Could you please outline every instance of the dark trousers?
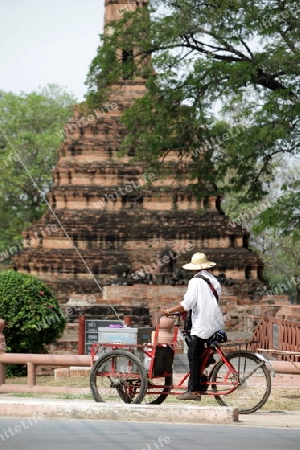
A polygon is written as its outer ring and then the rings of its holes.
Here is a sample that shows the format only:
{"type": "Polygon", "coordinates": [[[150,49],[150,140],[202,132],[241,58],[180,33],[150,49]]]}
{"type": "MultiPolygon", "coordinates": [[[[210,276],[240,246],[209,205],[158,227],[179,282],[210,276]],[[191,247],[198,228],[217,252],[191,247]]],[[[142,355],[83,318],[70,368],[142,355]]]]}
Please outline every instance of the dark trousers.
{"type": "Polygon", "coordinates": [[[188,390],[194,392],[199,391],[200,376],[201,356],[205,348],[206,340],[199,338],[198,336],[192,335],[188,349],[188,354],[190,374],[189,379],[188,386],[188,390]]]}

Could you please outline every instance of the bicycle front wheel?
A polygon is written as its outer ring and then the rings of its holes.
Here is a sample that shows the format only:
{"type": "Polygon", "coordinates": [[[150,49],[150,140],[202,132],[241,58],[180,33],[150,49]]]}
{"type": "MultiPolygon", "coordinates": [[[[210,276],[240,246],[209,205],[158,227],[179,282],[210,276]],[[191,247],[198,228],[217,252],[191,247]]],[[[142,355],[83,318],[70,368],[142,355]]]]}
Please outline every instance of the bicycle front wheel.
{"type": "Polygon", "coordinates": [[[212,386],[212,391],[216,392],[220,395],[215,395],[217,402],[223,406],[230,406],[238,408],[239,413],[244,414],[253,413],[262,407],[266,402],[271,392],[271,378],[269,370],[264,362],[254,354],[246,351],[236,351],[226,355],[226,359],[235,370],[234,371],[222,361],[219,361],[213,369],[211,376],[212,386]]]}
{"type": "Polygon", "coordinates": [[[122,350],[115,350],[106,353],[97,360],[92,368],[90,375],[90,387],[95,401],[100,402],[106,402],[108,401],[116,403],[122,401],[126,403],[131,403],[136,404],[141,403],[147,390],[147,375],[144,367],[138,358],[129,352],[122,350]]]}

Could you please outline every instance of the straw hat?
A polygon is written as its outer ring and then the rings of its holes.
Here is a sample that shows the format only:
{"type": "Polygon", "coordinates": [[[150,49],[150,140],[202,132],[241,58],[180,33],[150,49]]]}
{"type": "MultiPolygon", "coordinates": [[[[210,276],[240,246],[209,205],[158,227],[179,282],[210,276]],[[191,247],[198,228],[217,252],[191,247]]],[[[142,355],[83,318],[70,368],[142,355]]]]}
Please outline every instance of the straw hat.
{"type": "Polygon", "coordinates": [[[182,267],[187,270],[201,270],[205,269],[210,268],[216,265],[216,263],[207,260],[207,256],[203,253],[199,253],[199,252],[193,255],[190,263],[183,265],[182,267]]]}

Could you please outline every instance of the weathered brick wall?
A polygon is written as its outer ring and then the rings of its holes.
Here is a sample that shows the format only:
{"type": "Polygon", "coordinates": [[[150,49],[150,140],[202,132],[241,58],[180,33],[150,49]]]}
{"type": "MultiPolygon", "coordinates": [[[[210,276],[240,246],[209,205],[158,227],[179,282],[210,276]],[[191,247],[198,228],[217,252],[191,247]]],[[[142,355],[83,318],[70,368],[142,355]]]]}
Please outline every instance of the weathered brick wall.
{"type": "MultiPolygon", "coordinates": [[[[49,348],[51,352],[60,353],[77,353],[78,333],[78,315],[83,314],[87,318],[108,319],[113,320],[122,319],[126,315],[132,316],[132,326],[154,326],[158,307],[167,308],[178,304],[186,291],[186,286],[177,287],[167,286],[135,285],[137,286],[105,286],[102,298],[94,305],[86,306],[67,307],[69,322],[63,337],[49,348]],[[115,314],[113,308],[117,311],[118,318],[115,314]]],[[[300,316],[300,307],[293,307],[289,305],[287,297],[283,295],[274,296],[270,299],[269,297],[253,298],[241,298],[232,294],[232,287],[223,287],[224,294],[220,300],[221,309],[226,318],[225,328],[231,340],[242,340],[251,338],[257,325],[265,315],[287,318],[291,316],[300,316]]]]}

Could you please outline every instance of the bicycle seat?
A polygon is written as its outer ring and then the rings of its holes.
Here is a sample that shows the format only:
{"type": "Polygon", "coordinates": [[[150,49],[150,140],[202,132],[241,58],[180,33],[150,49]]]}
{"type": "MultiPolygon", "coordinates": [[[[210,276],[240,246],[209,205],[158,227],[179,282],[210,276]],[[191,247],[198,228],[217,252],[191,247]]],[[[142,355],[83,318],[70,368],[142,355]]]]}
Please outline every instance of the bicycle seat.
{"type": "Polygon", "coordinates": [[[227,341],[227,335],[225,331],[223,330],[217,330],[212,336],[208,338],[207,343],[211,346],[218,345],[216,344],[222,343],[226,343],[227,341]]]}

